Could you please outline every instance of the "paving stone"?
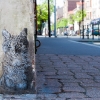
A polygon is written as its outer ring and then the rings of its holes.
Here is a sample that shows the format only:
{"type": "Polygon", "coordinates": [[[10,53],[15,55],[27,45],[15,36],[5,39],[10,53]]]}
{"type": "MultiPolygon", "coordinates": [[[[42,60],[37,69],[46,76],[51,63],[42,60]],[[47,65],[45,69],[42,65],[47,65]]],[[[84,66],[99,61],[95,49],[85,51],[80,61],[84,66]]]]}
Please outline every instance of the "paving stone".
{"type": "Polygon", "coordinates": [[[100,100],[100,98],[84,98],[81,100],[100,100]]]}
{"type": "Polygon", "coordinates": [[[57,87],[61,87],[61,83],[59,83],[57,79],[46,79],[45,84],[46,87],[49,86],[57,87]]]}
{"type": "Polygon", "coordinates": [[[33,99],[31,98],[35,99],[36,98],[36,94],[23,94],[21,95],[4,95],[4,98],[13,99],[33,99]]]}
{"type": "Polygon", "coordinates": [[[52,87],[43,87],[39,89],[37,89],[37,93],[44,93],[48,94],[57,93],[61,92],[61,89],[60,88],[52,87]]]}
{"type": "Polygon", "coordinates": [[[71,87],[75,86],[79,86],[79,84],[78,83],[74,83],[68,82],[67,83],[63,82],[64,87],[68,87],[66,86],[70,87],[73,86],[71,87]]]}
{"type": "Polygon", "coordinates": [[[0,100],[3,100],[3,94],[0,94],[0,100]]]}
{"type": "Polygon", "coordinates": [[[75,69],[77,68],[80,69],[78,68],[82,69],[82,66],[79,65],[75,63],[76,64],[69,64],[68,67],[70,68],[74,68],[75,69]]]}
{"type": "Polygon", "coordinates": [[[84,73],[99,73],[99,70],[97,69],[87,69],[89,70],[86,69],[81,71],[84,73]]]}
{"type": "Polygon", "coordinates": [[[55,68],[51,69],[47,68],[49,69],[42,69],[43,72],[57,72],[57,70],[53,69],[55,68]]]}
{"type": "Polygon", "coordinates": [[[76,83],[81,81],[78,79],[73,79],[75,78],[71,79],[62,79],[59,81],[66,83],[76,83]]]}
{"type": "Polygon", "coordinates": [[[100,63],[92,61],[88,63],[90,64],[88,65],[96,65],[100,63]]]}
{"type": "Polygon", "coordinates": [[[94,78],[85,73],[75,73],[75,77],[77,78],[81,78],[79,79],[84,78],[92,79],[94,78]]]}
{"type": "MultiPolygon", "coordinates": [[[[100,70],[100,64],[98,65],[94,65],[94,67],[100,70]]],[[[100,62],[100,61],[99,60],[99,62],[100,62]]]]}
{"type": "Polygon", "coordinates": [[[100,100],[100,98],[78,98],[80,99],[76,98],[77,99],[73,98],[75,99],[67,99],[70,100],[100,100]]]}
{"type": "Polygon", "coordinates": [[[63,89],[65,92],[85,92],[85,89],[79,86],[66,86],[68,87],[64,86],[63,89]]]}
{"type": "Polygon", "coordinates": [[[76,73],[82,73],[83,70],[78,68],[78,69],[73,68],[75,69],[70,69],[72,73],[73,71],[74,75],[76,73]]]}
{"type": "Polygon", "coordinates": [[[92,87],[90,88],[86,88],[86,95],[88,95],[90,97],[96,98],[94,97],[99,98],[100,98],[100,88],[92,87]]]}
{"type": "Polygon", "coordinates": [[[63,93],[59,94],[59,97],[62,97],[60,98],[64,97],[68,99],[75,98],[73,99],[78,98],[76,99],[81,98],[85,98],[87,96],[82,93],[72,92],[69,93],[63,93]]]}
{"type": "Polygon", "coordinates": [[[52,72],[47,71],[43,73],[45,74],[43,75],[56,75],[56,71],[50,71],[52,72]]]}
{"type": "Polygon", "coordinates": [[[99,79],[95,79],[95,83],[96,82],[100,83],[100,79],[98,80],[99,79]]]}
{"type": "Polygon", "coordinates": [[[66,98],[45,98],[45,100],[66,100],[66,98]]]}
{"type": "Polygon", "coordinates": [[[100,75],[98,76],[94,76],[95,80],[100,80],[100,75]]]}
{"type": "Polygon", "coordinates": [[[87,87],[99,87],[100,89],[100,83],[95,83],[97,82],[93,83],[82,83],[80,84],[81,86],[86,88],[87,87]]]}
{"type": "Polygon", "coordinates": [[[100,76],[100,72],[98,71],[94,71],[92,72],[88,72],[88,75],[96,76],[100,76]]]}
{"type": "Polygon", "coordinates": [[[88,65],[83,66],[84,71],[86,68],[87,70],[90,69],[97,70],[97,68],[95,68],[95,67],[88,64],[88,65]]]}
{"type": "Polygon", "coordinates": [[[55,94],[37,94],[37,99],[41,98],[40,99],[40,100],[43,99],[48,100],[52,99],[50,100],[57,98],[57,95],[55,94]]]}
{"type": "Polygon", "coordinates": [[[46,78],[57,79],[74,79],[74,77],[73,76],[63,75],[58,75],[54,76],[56,75],[52,75],[50,76],[45,76],[46,78]]]}
{"type": "Polygon", "coordinates": [[[90,83],[88,84],[94,83],[96,82],[92,79],[79,79],[79,83],[83,83],[87,84],[90,83]]]}
{"type": "Polygon", "coordinates": [[[63,70],[59,69],[57,73],[59,75],[75,75],[71,72],[66,70],[63,70]]]}

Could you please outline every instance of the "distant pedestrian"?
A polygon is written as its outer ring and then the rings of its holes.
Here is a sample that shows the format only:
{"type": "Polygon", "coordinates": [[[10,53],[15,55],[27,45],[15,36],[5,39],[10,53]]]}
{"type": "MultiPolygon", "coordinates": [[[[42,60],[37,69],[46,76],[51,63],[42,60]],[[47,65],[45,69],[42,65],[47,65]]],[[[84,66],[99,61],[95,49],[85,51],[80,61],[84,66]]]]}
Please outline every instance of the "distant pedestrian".
{"type": "Polygon", "coordinates": [[[87,36],[89,36],[89,28],[87,28],[87,36]]]}
{"type": "Polygon", "coordinates": [[[67,36],[68,38],[68,33],[66,29],[64,32],[64,36],[67,36]]]}

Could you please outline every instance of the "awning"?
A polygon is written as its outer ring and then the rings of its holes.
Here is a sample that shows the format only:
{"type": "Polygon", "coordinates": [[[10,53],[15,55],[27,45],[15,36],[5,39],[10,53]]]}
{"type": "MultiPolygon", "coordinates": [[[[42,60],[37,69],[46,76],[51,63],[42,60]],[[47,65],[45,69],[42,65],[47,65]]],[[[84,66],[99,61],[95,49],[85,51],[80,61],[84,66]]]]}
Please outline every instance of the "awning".
{"type": "Polygon", "coordinates": [[[98,19],[94,19],[89,23],[92,24],[100,24],[100,18],[96,18],[98,19]]]}

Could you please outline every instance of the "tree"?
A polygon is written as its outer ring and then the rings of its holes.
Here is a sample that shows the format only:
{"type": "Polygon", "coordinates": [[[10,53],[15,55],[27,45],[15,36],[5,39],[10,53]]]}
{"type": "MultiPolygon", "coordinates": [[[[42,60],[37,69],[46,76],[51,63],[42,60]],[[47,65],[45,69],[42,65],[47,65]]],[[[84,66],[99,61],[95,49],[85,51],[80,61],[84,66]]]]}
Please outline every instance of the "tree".
{"type": "Polygon", "coordinates": [[[66,18],[62,18],[61,20],[57,22],[57,28],[62,27],[66,27],[68,24],[68,20],[66,18]]]}
{"type": "Polygon", "coordinates": [[[80,25],[82,21],[86,16],[86,12],[87,11],[83,10],[84,11],[80,10],[76,12],[75,17],[75,19],[78,23],[79,21],[79,31],[80,29],[80,25]]]}
{"type": "MultiPolygon", "coordinates": [[[[44,0],[41,5],[37,5],[37,21],[38,29],[42,30],[41,29],[42,27],[42,23],[47,21],[48,19],[48,1],[46,0],[44,0]]],[[[53,10],[53,0],[50,0],[50,11],[52,14],[53,10]]]]}
{"type": "Polygon", "coordinates": [[[54,30],[54,24],[51,25],[51,30],[54,30]]]}
{"type": "Polygon", "coordinates": [[[74,14],[70,14],[69,18],[68,19],[68,23],[73,25],[73,31],[74,29],[75,16],[74,14]]]}

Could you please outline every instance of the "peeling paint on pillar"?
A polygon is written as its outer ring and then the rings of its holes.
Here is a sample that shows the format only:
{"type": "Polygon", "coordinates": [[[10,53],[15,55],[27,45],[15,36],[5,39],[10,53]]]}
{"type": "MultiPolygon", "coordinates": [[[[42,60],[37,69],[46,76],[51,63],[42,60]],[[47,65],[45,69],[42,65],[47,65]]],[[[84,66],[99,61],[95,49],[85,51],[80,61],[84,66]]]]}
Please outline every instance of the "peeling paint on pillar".
{"type": "MultiPolygon", "coordinates": [[[[12,34],[17,35],[25,28],[29,29],[28,30],[28,34],[29,48],[30,56],[31,60],[34,59],[34,40],[33,42],[34,36],[34,12],[33,7],[34,9],[33,5],[34,7],[33,2],[33,0],[0,0],[0,56],[1,56],[0,58],[2,58],[3,53],[2,48],[2,30],[5,29],[12,34]]],[[[0,76],[2,75],[2,71],[1,71],[2,69],[1,67],[2,63],[1,65],[2,60],[0,59],[0,76]]]]}

